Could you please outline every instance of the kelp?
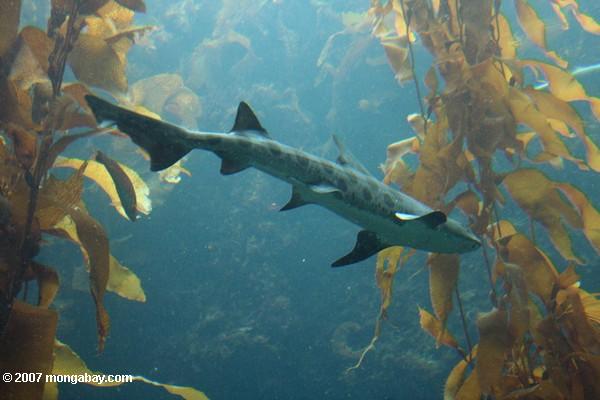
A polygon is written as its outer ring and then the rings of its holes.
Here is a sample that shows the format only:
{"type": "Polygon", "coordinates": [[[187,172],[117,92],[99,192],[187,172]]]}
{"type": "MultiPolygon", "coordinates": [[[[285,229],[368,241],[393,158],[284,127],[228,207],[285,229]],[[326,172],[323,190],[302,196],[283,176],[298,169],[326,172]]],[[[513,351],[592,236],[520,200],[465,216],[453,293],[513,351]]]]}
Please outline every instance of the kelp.
{"type": "MultiPolygon", "coordinates": [[[[478,343],[471,341],[458,287],[461,260],[456,256],[434,254],[429,257],[431,312],[419,306],[420,326],[440,344],[456,349],[461,359],[448,376],[443,397],[449,399],[502,398],[506,399],[575,398],[597,398],[600,394],[598,298],[582,289],[577,267],[585,262],[571,235],[575,233],[585,237],[597,253],[600,214],[589,195],[571,182],[557,181],[547,167],[565,169],[573,165],[589,175],[599,171],[598,147],[587,131],[586,121],[575,111],[574,102],[586,102],[595,118],[599,118],[599,102],[567,69],[568,62],[547,42],[547,22],[539,16],[539,2],[478,0],[437,1],[417,0],[371,0],[372,36],[379,39],[395,73],[415,79],[419,114],[412,117],[413,135],[390,145],[382,168],[386,184],[398,184],[402,189],[432,207],[447,212],[457,209],[464,214],[484,244],[480,258],[489,278],[491,309],[477,316],[478,343]],[[504,11],[506,3],[515,10],[518,23],[527,39],[540,49],[546,59],[536,60],[521,58],[520,48],[504,11]],[[412,51],[414,35],[434,59],[424,77],[416,76],[412,51]],[[504,205],[517,205],[530,221],[523,230],[502,217],[504,205]],[[446,322],[456,308],[461,319],[464,339],[449,331],[446,322]],[[532,75],[548,84],[534,86],[525,79],[532,75]],[[410,152],[419,158],[416,167],[405,159],[410,152]],[[428,93],[421,95],[420,80],[424,79],[428,93]],[[552,250],[560,259],[553,262],[548,255],[552,250]]],[[[569,12],[585,32],[600,34],[599,24],[582,10],[576,0],[552,0],[547,3],[565,29],[569,29],[569,12]]],[[[396,269],[388,267],[384,288],[391,288],[396,269]]],[[[382,310],[387,310],[391,301],[391,290],[383,291],[382,310]]],[[[382,333],[379,318],[374,341],[382,333]]],[[[375,271],[382,269],[379,257],[375,271]]]]}
{"type": "MultiPolygon", "coordinates": [[[[85,177],[89,178],[103,189],[121,214],[133,222],[137,212],[148,214],[151,210],[148,187],[135,171],[101,153],[95,157],[98,161],[63,157],[63,153],[76,141],[96,135],[115,132],[98,126],[84,99],[90,91],[86,85],[96,85],[119,97],[128,90],[125,74],[127,54],[136,36],[148,31],[149,27],[132,27],[133,12],[146,10],[143,0],[51,1],[51,14],[46,31],[30,26],[19,29],[20,1],[3,2],[0,6],[0,94],[2,106],[0,110],[0,365],[3,371],[18,372],[60,373],[65,371],[65,345],[55,345],[58,313],[52,306],[61,284],[58,268],[35,261],[46,234],[72,241],[80,247],[89,274],[89,288],[95,307],[99,352],[105,347],[110,327],[110,318],[104,303],[105,291],[112,291],[126,299],[144,302],[146,297],[138,277],[111,254],[109,238],[101,223],[88,212],[83,200],[85,177]],[[64,71],[69,65],[79,81],[63,83],[64,71]],[[73,171],[60,180],[55,169],[66,167],[73,171]],[[36,285],[37,298],[31,299],[31,285],[36,285]]],[[[44,385],[44,379],[35,384],[11,384],[3,386],[0,398],[21,399],[58,398],[58,388],[44,385]]],[[[187,399],[207,399],[202,393],[190,388],[167,385],[136,377],[138,381],[164,388],[171,393],[187,399]]],[[[78,372],[89,371],[79,359],[78,372]]]]}

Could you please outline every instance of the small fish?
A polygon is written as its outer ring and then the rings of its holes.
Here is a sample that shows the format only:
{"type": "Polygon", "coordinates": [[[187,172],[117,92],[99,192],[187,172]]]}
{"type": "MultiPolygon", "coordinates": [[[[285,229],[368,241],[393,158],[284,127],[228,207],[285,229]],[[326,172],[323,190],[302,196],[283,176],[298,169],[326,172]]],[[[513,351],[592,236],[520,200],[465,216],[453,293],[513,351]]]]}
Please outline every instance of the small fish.
{"type": "Polygon", "coordinates": [[[290,199],[280,210],[284,211],[310,204],[318,204],[361,227],[353,250],[333,263],[334,267],[356,263],[372,256],[385,248],[398,245],[439,253],[464,253],[476,250],[481,246],[481,242],[468,228],[449,218],[443,212],[434,210],[415,199],[380,182],[354,163],[350,164],[352,160],[338,141],[340,153],[339,162],[335,163],[274,141],[262,126],[249,106],[245,102],[240,103],[233,128],[229,133],[192,131],[138,114],[112,104],[95,96],[87,95],[86,99],[98,121],[111,120],[150,154],[151,170],[158,171],[170,167],[193,149],[198,148],[214,152],[222,159],[221,170],[222,175],[231,175],[252,167],[291,184],[292,192],[290,199]]]}
{"type": "Polygon", "coordinates": [[[105,166],[115,185],[122,206],[126,214],[131,221],[135,223],[137,212],[137,202],[135,189],[131,181],[119,164],[98,150],[95,155],[94,159],[105,166]]]}

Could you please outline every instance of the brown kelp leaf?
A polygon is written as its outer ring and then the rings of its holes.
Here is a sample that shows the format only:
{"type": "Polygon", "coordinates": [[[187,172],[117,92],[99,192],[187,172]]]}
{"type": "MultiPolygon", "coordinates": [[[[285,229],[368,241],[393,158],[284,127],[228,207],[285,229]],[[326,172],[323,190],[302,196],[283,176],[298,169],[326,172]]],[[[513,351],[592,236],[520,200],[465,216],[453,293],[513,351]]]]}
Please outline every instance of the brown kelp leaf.
{"type": "Polygon", "coordinates": [[[547,230],[554,245],[564,258],[581,264],[582,260],[575,255],[572,249],[569,235],[563,224],[563,220],[575,229],[581,229],[583,224],[580,216],[572,204],[568,202],[561,196],[556,183],[552,181],[542,172],[534,169],[523,168],[509,174],[504,178],[503,182],[513,198],[518,204],[529,216],[542,224],[547,230]]]}
{"type": "Polygon", "coordinates": [[[507,316],[505,311],[495,309],[487,313],[481,314],[478,319],[477,324],[480,338],[476,366],[477,376],[482,393],[492,394],[496,393],[498,387],[501,383],[505,355],[510,349],[512,341],[508,332],[507,316]]]}
{"type": "Polygon", "coordinates": [[[112,179],[116,189],[122,206],[126,214],[131,222],[135,222],[136,218],[137,207],[136,193],[133,184],[127,175],[118,163],[98,150],[95,155],[95,160],[104,166],[112,179]]]}
{"type": "Polygon", "coordinates": [[[57,272],[52,268],[35,262],[31,262],[31,267],[38,284],[38,307],[44,308],[48,308],[53,301],[59,289],[59,277],[57,272]]]}
{"type": "Polygon", "coordinates": [[[83,190],[83,177],[88,163],[81,163],[76,171],[67,180],[60,180],[52,175],[47,180],[45,184],[40,190],[37,210],[36,215],[39,221],[40,229],[45,230],[50,229],[62,219],[67,214],[69,210],[77,206],[80,201],[83,190]]]}
{"type": "MultiPolygon", "coordinates": [[[[53,345],[55,337],[58,315],[54,310],[33,306],[15,299],[5,331],[0,342],[0,370],[4,373],[12,373],[16,379],[15,373],[41,373],[43,377],[51,373],[53,362],[53,345]]],[[[15,378],[11,383],[5,381],[2,385],[2,397],[9,399],[41,399],[44,387],[44,378],[38,382],[28,383],[16,382],[15,378]]]]}
{"type": "Polygon", "coordinates": [[[517,42],[513,35],[512,30],[510,24],[507,19],[502,13],[498,14],[497,23],[495,18],[492,19],[492,26],[495,31],[498,32],[501,55],[502,59],[514,59],[516,56],[517,46],[517,42]]]}
{"type": "Polygon", "coordinates": [[[470,218],[474,219],[480,214],[482,203],[479,197],[473,190],[468,190],[461,193],[454,198],[451,202],[452,209],[455,207],[459,208],[464,214],[470,218]]]}
{"type": "MultiPolygon", "coordinates": [[[[109,278],[106,289],[115,293],[124,298],[135,301],[144,302],[147,300],[139,278],[133,272],[123,265],[111,254],[110,257],[110,265],[109,278]]],[[[74,242],[80,246],[84,255],[86,250],[83,248],[77,232],[76,226],[71,217],[67,215],[65,218],[55,225],[54,229],[48,233],[68,239],[74,242]]]]}
{"type": "Polygon", "coordinates": [[[35,123],[32,118],[33,101],[28,91],[19,87],[15,82],[0,77],[0,93],[2,93],[2,107],[0,107],[0,120],[6,123],[13,123],[20,126],[25,129],[40,129],[39,124],[35,123]]]}
{"type": "MultiPolygon", "coordinates": [[[[89,164],[85,172],[85,176],[95,181],[110,198],[113,205],[119,213],[125,218],[127,218],[126,214],[122,206],[114,183],[107,171],[102,164],[95,161],[89,161],[89,164]]],[[[129,179],[133,184],[136,192],[137,210],[146,215],[150,213],[152,209],[151,201],[149,197],[149,189],[146,184],[135,171],[120,163],[120,166],[127,175],[129,179]]],[[[79,168],[83,162],[81,159],[58,157],[54,165],[56,167],[79,168]]]]}
{"type": "Polygon", "coordinates": [[[554,285],[558,282],[558,274],[554,266],[548,257],[539,249],[523,234],[517,233],[513,235],[504,238],[499,242],[501,253],[506,261],[520,266],[528,288],[532,292],[539,296],[544,303],[550,301],[551,296],[554,285]]]}
{"type": "Polygon", "coordinates": [[[16,84],[23,90],[28,90],[35,83],[48,81],[47,73],[49,66],[48,58],[54,46],[53,41],[41,29],[29,26],[22,29],[19,35],[18,42],[18,50],[12,65],[8,76],[10,80],[16,84]]]}
{"type": "Polygon", "coordinates": [[[560,288],[565,289],[571,286],[576,284],[580,280],[580,276],[577,273],[573,265],[569,265],[565,270],[560,273],[559,277],[558,284],[560,288]]]}
{"type": "Polygon", "coordinates": [[[509,286],[508,299],[510,303],[509,316],[509,330],[514,340],[521,340],[529,329],[530,325],[529,310],[529,299],[527,285],[521,267],[515,264],[505,263],[503,269],[504,282],[509,286]]]}
{"type": "Polygon", "coordinates": [[[20,18],[21,6],[21,0],[14,0],[12,1],[4,1],[0,2],[0,59],[2,59],[6,51],[9,50],[17,36],[20,18]]]}
{"type": "Polygon", "coordinates": [[[7,125],[6,130],[7,135],[11,139],[15,156],[23,168],[30,169],[33,165],[37,152],[37,135],[30,131],[22,128],[21,126],[12,123],[7,125]]]}
{"type": "Polygon", "coordinates": [[[118,3],[124,7],[125,7],[131,10],[139,12],[146,12],[146,7],[144,1],[145,0],[114,0],[118,3]]]}
{"type": "MultiPolygon", "coordinates": [[[[52,374],[73,375],[80,375],[87,374],[99,377],[95,381],[85,383],[93,386],[102,387],[111,387],[120,386],[126,382],[108,382],[104,373],[91,371],[80,357],[67,345],[57,340],[54,346],[54,367],[52,370],[52,374]],[[100,380],[100,376],[104,376],[103,383],[99,383],[100,380]]],[[[132,376],[132,380],[164,388],[168,392],[179,396],[186,400],[208,400],[205,394],[191,387],[184,387],[164,384],[149,380],[141,376],[132,376]]]]}
{"type": "Polygon", "coordinates": [[[454,348],[458,348],[458,344],[456,340],[448,330],[443,327],[442,323],[434,316],[425,310],[419,307],[420,323],[421,328],[426,332],[432,336],[436,341],[436,345],[442,344],[449,347],[454,348]]]}
{"type": "Polygon", "coordinates": [[[569,199],[577,207],[583,223],[583,232],[593,246],[597,253],[600,253],[600,213],[587,197],[585,193],[581,191],[571,184],[565,183],[561,183],[556,185],[569,199]]]}
{"type": "Polygon", "coordinates": [[[141,285],[140,279],[132,271],[120,264],[118,260],[111,255],[110,256],[110,268],[109,279],[107,285],[107,290],[116,293],[122,297],[130,300],[142,302],[146,302],[146,297],[141,285]]]}
{"type": "Polygon", "coordinates": [[[80,242],[86,253],[89,266],[90,282],[90,288],[96,307],[96,316],[99,340],[99,351],[103,350],[110,323],[108,314],[104,308],[103,299],[109,277],[110,264],[108,239],[104,230],[101,225],[86,212],[76,207],[69,210],[69,214],[75,224],[80,242]]]}
{"type": "Polygon", "coordinates": [[[435,253],[429,255],[428,262],[430,274],[429,279],[430,297],[434,312],[441,323],[442,330],[445,330],[446,321],[453,307],[452,297],[454,293],[458,279],[459,271],[459,259],[458,255],[452,254],[441,254],[435,253]]]}
{"type": "Polygon", "coordinates": [[[598,298],[598,294],[593,294],[589,293],[582,289],[579,289],[579,294],[584,311],[586,315],[589,320],[596,324],[600,324],[600,299],[598,298]]]}
{"type": "Polygon", "coordinates": [[[78,79],[86,84],[99,87],[115,94],[125,93],[127,89],[127,82],[125,72],[126,65],[117,53],[104,39],[84,33],[80,34],[76,43],[69,55],[69,63],[75,75],[78,79]]]}
{"type": "MultiPolygon", "coordinates": [[[[578,344],[584,347],[586,351],[594,354],[598,354],[600,350],[600,332],[597,327],[593,326],[588,318],[580,295],[579,288],[573,286],[559,291],[564,293],[569,306],[564,308],[569,310],[568,317],[576,333],[576,339],[578,344]]],[[[559,295],[557,295],[557,304],[559,301],[559,295]]]]}

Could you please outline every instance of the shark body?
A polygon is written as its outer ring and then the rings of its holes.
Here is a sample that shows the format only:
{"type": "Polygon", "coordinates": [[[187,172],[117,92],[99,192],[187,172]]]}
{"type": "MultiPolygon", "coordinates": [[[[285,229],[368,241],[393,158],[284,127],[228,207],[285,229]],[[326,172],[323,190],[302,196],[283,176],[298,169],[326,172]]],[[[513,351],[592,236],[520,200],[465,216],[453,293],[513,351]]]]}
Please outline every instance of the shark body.
{"type": "Polygon", "coordinates": [[[335,267],[359,262],[388,247],[403,246],[439,253],[464,253],[480,248],[480,241],[469,229],[411,197],[380,182],[373,177],[350,166],[342,154],[335,163],[272,140],[247,104],[240,103],[234,125],[230,133],[222,133],[189,131],[174,125],[147,117],[115,105],[90,94],[86,99],[98,121],[112,121],[137,144],[150,154],[151,170],[156,171],[167,168],[195,148],[211,151],[222,159],[221,174],[228,175],[253,167],[291,184],[292,192],[290,200],[281,210],[289,210],[308,204],[318,204],[363,228],[352,251],[331,265],[335,267]]]}

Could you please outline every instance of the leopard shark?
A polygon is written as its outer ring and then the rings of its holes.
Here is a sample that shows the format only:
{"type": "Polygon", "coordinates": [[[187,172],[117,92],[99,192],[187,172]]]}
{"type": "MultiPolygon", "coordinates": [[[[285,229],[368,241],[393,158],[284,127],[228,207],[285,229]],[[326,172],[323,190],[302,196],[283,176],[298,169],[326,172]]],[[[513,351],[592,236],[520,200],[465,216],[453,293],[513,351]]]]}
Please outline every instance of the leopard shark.
{"type": "Polygon", "coordinates": [[[98,123],[111,122],[150,155],[150,170],[157,171],[168,168],[193,149],[203,149],[214,153],[222,159],[220,171],[223,175],[234,174],[252,167],[292,185],[291,199],[282,207],[281,211],[291,210],[309,204],[320,205],[362,228],[351,251],[331,264],[335,268],[364,260],[389,247],[402,246],[430,252],[459,254],[477,250],[482,243],[469,228],[450,218],[443,211],[435,210],[406,194],[380,182],[363,168],[355,168],[343,152],[336,163],[286,145],[272,139],[249,106],[244,101],[239,104],[234,124],[230,132],[215,132],[191,131],[175,125],[134,112],[93,95],[87,95],[86,100],[98,123]]]}

